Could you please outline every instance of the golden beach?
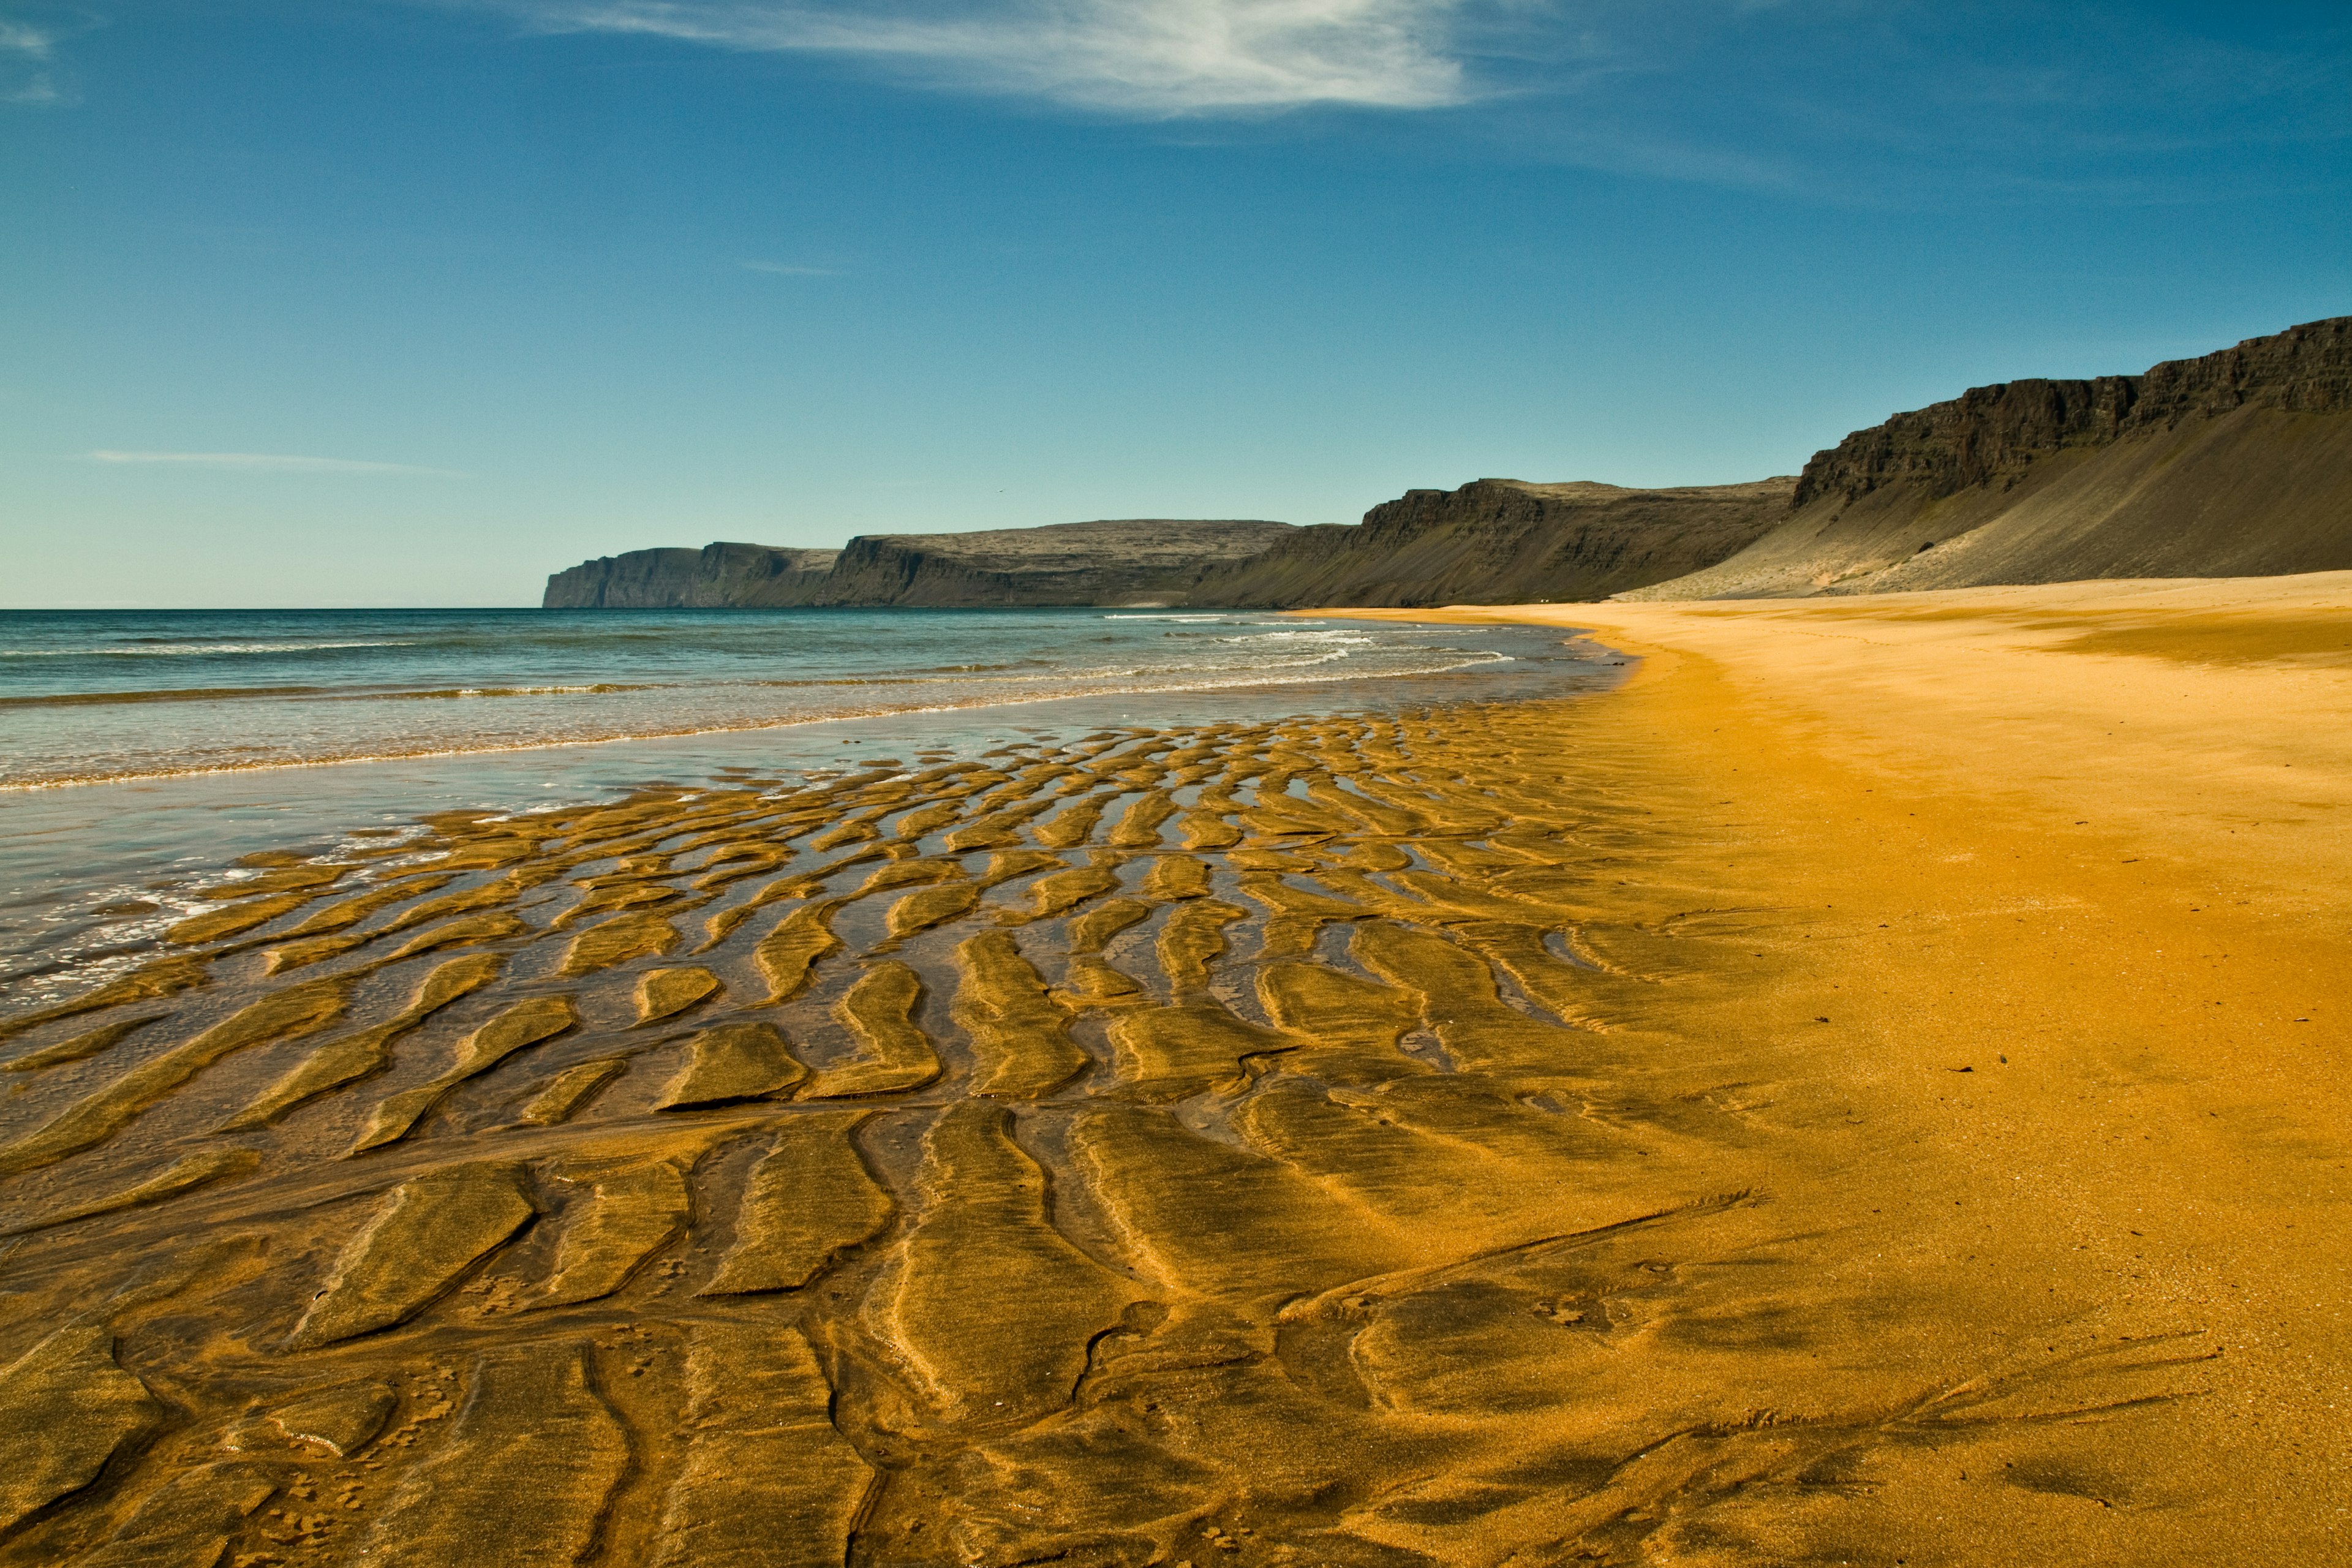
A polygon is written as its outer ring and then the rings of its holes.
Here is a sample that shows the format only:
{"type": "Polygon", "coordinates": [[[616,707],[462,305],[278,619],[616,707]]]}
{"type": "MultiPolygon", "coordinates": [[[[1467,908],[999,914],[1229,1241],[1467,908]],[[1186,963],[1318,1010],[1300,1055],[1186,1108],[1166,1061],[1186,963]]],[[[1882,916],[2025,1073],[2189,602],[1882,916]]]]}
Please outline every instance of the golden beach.
{"type": "Polygon", "coordinates": [[[2352,928],[2352,574],[2213,582],[2095,583],[1832,599],[1394,611],[1574,627],[1634,660],[1621,689],[1569,700],[1094,735],[977,761],[786,786],[662,791],[595,809],[440,816],[374,854],[257,856],[142,967],[5,1029],[0,1563],[118,1564],[1622,1564],[2342,1563],[2347,1552],[2346,940],[2352,928]]]}

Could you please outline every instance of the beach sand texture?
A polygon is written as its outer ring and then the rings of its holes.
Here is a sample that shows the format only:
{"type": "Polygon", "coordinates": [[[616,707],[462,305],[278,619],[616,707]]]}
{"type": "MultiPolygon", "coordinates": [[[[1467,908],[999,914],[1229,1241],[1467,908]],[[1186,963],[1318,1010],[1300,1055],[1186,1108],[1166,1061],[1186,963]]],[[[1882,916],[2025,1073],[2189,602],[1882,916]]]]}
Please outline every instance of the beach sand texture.
{"type": "Polygon", "coordinates": [[[390,875],[279,857],[182,928],[171,952],[62,1010],[1,1022],[0,1563],[2338,1563],[2346,1559],[2352,1154],[2342,1070],[2352,908],[2352,574],[2218,584],[2070,585],[1825,601],[1460,611],[1591,627],[1645,660],[1622,690],[1574,700],[1097,737],[992,762],[434,826],[390,875]]]}

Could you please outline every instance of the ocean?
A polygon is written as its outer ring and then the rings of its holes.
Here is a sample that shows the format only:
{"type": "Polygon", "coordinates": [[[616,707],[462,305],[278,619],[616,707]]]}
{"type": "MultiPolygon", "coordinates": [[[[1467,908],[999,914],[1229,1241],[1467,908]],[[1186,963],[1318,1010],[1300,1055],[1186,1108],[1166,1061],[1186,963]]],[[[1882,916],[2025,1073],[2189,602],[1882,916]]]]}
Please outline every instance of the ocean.
{"type": "Polygon", "coordinates": [[[1622,661],[1547,627],[1419,625],[1216,612],[1084,609],[547,612],[546,610],[0,611],[0,830],[9,844],[0,895],[0,978],[17,1005],[39,1005],[150,957],[166,928],[212,906],[194,890],[257,850],[324,854],[358,835],[376,843],[436,811],[520,812],[617,797],[646,787],[821,778],[852,771],[931,765],[1112,729],[1288,717],[1564,694],[1613,684],[1622,661]]]}

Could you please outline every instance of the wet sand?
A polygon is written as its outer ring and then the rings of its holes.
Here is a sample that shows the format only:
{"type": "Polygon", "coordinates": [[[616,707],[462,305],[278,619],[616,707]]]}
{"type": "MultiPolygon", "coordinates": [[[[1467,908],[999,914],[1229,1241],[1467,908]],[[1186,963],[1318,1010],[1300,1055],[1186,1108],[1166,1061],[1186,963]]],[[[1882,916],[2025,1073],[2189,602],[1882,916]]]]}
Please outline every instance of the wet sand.
{"type": "Polygon", "coordinates": [[[1112,732],[973,763],[493,819],[453,813],[377,860],[265,856],[146,967],[0,1038],[0,1563],[2325,1563],[2342,1559],[2346,1144],[2340,1053],[2349,653],[2313,646],[2309,605],[2266,599],[2249,630],[2040,590],[1868,604],[1533,608],[1647,658],[1621,692],[1386,717],[1112,732]]]}

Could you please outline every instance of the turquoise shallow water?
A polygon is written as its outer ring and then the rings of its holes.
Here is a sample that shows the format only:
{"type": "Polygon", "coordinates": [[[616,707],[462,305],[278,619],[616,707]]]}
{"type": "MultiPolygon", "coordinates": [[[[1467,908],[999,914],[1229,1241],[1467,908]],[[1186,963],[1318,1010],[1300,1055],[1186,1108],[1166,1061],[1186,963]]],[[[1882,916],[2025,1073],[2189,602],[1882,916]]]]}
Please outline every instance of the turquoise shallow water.
{"type": "Polygon", "coordinates": [[[646,611],[0,612],[0,980],[17,1005],[35,1004],[141,960],[170,923],[205,906],[191,891],[240,855],[267,847],[326,852],[357,834],[400,832],[427,811],[467,808],[503,812],[602,798],[652,785],[776,778],[988,753],[1111,729],[1558,695],[1613,685],[1621,660],[1547,628],[1300,619],[1254,613],[1088,611],[646,611]]]}
{"type": "Polygon", "coordinates": [[[991,706],[1026,700],[1459,671],[1502,661],[1493,637],[1465,637],[1459,629],[1291,621],[1267,616],[1101,611],[718,611],[561,612],[478,611],[0,612],[0,786],[97,781],[331,761],[393,758],[765,727],[833,718],[991,706]]]}

